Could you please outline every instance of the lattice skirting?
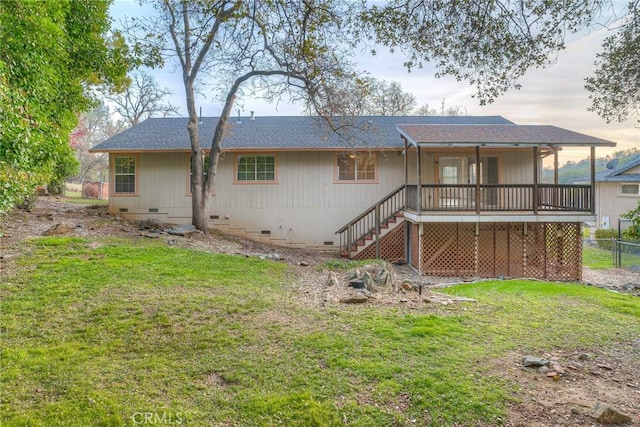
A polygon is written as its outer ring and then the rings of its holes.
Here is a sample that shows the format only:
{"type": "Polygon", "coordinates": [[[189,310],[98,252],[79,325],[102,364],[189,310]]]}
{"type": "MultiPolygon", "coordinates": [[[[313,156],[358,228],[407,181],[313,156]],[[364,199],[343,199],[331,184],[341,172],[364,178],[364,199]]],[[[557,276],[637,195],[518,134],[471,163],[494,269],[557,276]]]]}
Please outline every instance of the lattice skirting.
{"type": "MultiPolygon", "coordinates": [[[[383,236],[380,240],[380,258],[391,262],[398,261],[405,262],[405,230],[406,226],[405,223],[401,223],[388,233],[383,236]]],[[[369,246],[354,256],[353,258],[357,260],[370,259],[376,258],[375,242],[372,242],[369,246]]]]}
{"type": "Polygon", "coordinates": [[[419,237],[418,224],[411,224],[410,228],[412,248],[411,263],[424,274],[436,276],[465,277],[526,277],[565,281],[576,281],[581,279],[582,267],[582,241],[579,223],[480,223],[423,223],[423,235],[419,237]],[[419,254],[415,243],[420,240],[419,254]]]}

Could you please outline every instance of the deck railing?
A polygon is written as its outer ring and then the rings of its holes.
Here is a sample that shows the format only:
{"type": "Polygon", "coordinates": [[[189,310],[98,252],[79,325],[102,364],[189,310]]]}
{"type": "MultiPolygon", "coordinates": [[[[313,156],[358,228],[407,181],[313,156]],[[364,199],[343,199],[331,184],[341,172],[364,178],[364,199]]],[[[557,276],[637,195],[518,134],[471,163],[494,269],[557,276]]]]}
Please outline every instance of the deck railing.
{"type": "Polygon", "coordinates": [[[480,213],[504,211],[533,213],[566,212],[592,212],[593,198],[591,186],[585,185],[568,185],[538,184],[536,193],[534,184],[483,184],[479,186],[479,195],[477,195],[478,188],[475,184],[461,185],[427,184],[421,185],[421,209],[418,209],[418,186],[412,183],[400,186],[352,220],[335,233],[340,235],[340,249],[348,257],[368,240],[377,241],[381,228],[385,226],[405,209],[423,213],[444,212],[473,212],[480,213]]]}
{"type": "MultiPolygon", "coordinates": [[[[480,195],[476,196],[479,187],[473,184],[462,185],[430,184],[422,184],[421,189],[421,212],[441,211],[472,211],[476,212],[507,211],[528,211],[533,212],[542,211],[546,212],[561,211],[590,212],[593,202],[591,186],[587,185],[568,185],[538,184],[536,193],[533,184],[483,184],[479,186],[480,195]]],[[[418,211],[418,198],[417,185],[407,184],[406,189],[406,208],[418,211]]]]}

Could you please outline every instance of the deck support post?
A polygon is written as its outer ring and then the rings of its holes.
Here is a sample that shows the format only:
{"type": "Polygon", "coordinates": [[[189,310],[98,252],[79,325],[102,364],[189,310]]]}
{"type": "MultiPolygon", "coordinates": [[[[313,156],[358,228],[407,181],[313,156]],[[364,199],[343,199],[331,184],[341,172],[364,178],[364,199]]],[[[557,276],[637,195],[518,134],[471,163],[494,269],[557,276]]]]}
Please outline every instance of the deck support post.
{"type": "Polygon", "coordinates": [[[422,204],[422,189],[421,184],[422,186],[421,175],[421,153],[420,146],[416,143],[417,157],[417,214],[421,216],[422,204]]]}
{"type": "Polygon", "coordinates": [[[538,191],[539,191],[538,184],[538,147],[534,145],[533,150],[533,207],[533,211],[536,216],[538,213],[539,196],[538,191]]]}
{"type": "Polygon", "coordinates": [[[590,148],[590,181],[591,187],[589,200],[590,206],[590,212],[595,215],[595,190],[596,168],[595,146],[590,147],[590,148]]]}
{"type": "Polygon", "coordinates": [[[476,164],[475,171],[476,172],[475,177],[476,183],[475,192],[475,196],[476,214],[480,214],[481,209],[480,208],[481,196],[480,192],[481,188],[480,181],[481,183],[481,178],[480,155],[480,146],[476,146],[475,149],[476,164]]]}
{"type": "Polygon", "coordinates": [[[375,258],[378,259],[380,258],[380,205],[378,204],[375,208],[375,258]]]}

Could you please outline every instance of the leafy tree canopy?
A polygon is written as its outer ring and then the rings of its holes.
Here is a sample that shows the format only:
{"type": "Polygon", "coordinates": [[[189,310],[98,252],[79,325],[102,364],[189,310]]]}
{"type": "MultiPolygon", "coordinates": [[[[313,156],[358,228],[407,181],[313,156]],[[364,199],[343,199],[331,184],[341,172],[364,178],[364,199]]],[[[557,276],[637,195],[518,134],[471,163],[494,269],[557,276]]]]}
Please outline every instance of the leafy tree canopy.
{"type": "Polygon", "coordinates": [[[586,87],[591,93],[592,106],[591,110],[596,112],[608,121],[623,121],[631,116],[640,119],[640,1],[636,0],[629,3],[627,16],[622,20],[617,32],[606,38],[603,44],[603,52],[597,55],[595,75],[586,79],[586,87]]]}
{"type": "Polygon", "coordinates": [[[606,0],[575,0],[555,1],[541,0],[519,1],[508,0],[478,1],[422,0],[390,0],[379,6],[375,4],[363,14],[363,20],[374,33],[373,38],[376,42],[404,52],[408,56],[405,66],[410,70],[429,62],[437,67],[437,76],[450,75],[460,80],[467,80],[476,87],[476,94],[482,105],[490,102],[510,88],[519,86],[517,81],[529,68],[544,66],[552,62],[554,54],[563,48],[566,35],[580,30],[589,25],[598,15],[606,0]]]}
{"type": "Polygon", "coordinates": [[[103,82],[122,88],[127,84],[126,73],[129,65],[127,48],[123,38],[118,34],[109,34],[110,19],[107,13],[109,2],[102,0],[35,1],[23,0],[5,0],[0,2],[0,120],[2,124],[0,135],[0,203],[0,213],[4,212],[33,192],[36,185],[48,183],[53,187],[59,187],[66,176],[75,172],[77,165],[69,144],[69,136],[77,122],[77,114],[89,108],[91,101],[84,90],[87,85],[103,82]]]}

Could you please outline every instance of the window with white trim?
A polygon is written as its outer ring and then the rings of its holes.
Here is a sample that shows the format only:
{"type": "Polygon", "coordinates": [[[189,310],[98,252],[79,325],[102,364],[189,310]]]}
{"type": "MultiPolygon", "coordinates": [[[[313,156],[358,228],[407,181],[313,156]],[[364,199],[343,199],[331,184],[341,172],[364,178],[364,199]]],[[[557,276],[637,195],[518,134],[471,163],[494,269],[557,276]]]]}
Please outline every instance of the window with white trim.
{"type": "Polygon", "coordinates": [[[374,181],[376,178],[376,168],[375,155],[368,153],[359,154],[337,155],[337,172],[336,176],[338,181],[374,181]]]}
{"type": "Polygon", "coordinates": [[[628,195],[638,195],[640,194],[639,189],[640,191],[640,184],[621,184],[621,194],[628,195]]]}
{"type": "Polygon", "coordinates": [[[114,161],[114,175],[115,193],[136,193],[136,156],[115,156],[114,161]]]}
{"type": "Polygon", "coordinates": [[[237,181],[245,182],[258,181],[263,181],[268,182],[275,181],[275,156],[271,155],[241,155],[237,157],[237,181]]]}

